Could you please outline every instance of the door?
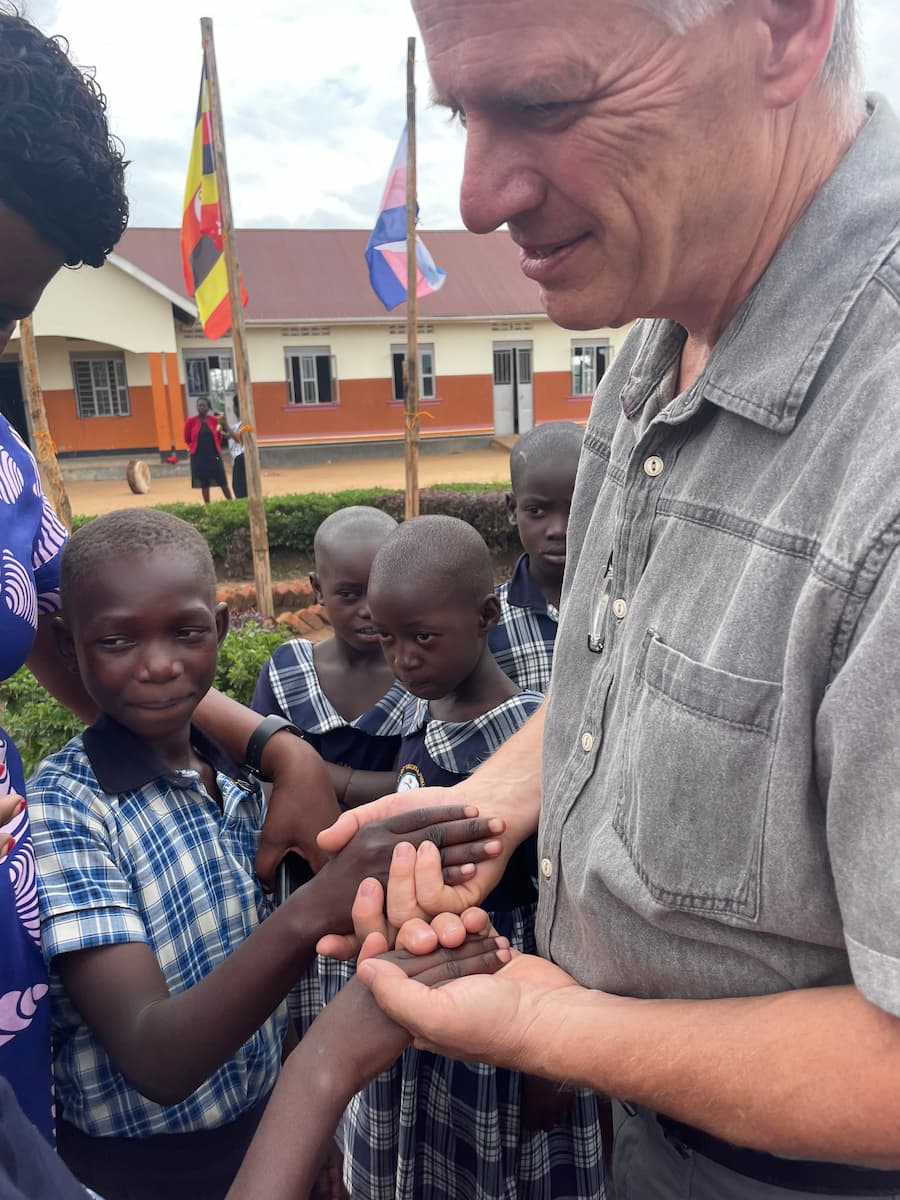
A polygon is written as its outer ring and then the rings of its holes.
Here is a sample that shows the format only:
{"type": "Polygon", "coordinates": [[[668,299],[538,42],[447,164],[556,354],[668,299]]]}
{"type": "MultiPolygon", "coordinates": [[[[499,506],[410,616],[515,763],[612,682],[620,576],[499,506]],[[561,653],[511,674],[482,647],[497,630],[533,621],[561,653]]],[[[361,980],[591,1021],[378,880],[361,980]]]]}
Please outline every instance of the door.
{"type": "Polygon", "coordinates": [[[494,365],[493,380],[494,426],[496,435],[501,436],[526,433],[534,425],[532,361],[532,343],[494,343],[493,352],[494,365]]]}
{"type": "Polygon", "coordinates": [[[30,445],[29,429],[21,386],[19,366],[17,362],[0,363],[0,412],[25,441],[26,445],[30,445]]]}

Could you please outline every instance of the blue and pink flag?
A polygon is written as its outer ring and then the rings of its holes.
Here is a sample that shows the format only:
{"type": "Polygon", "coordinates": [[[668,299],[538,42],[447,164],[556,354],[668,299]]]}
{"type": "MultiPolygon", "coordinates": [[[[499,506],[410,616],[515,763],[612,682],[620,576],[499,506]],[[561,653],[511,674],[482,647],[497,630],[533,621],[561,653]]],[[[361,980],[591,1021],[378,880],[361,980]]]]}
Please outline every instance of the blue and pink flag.
{"type": "MultiPolygon", "coordinates": [[[[407,243],[406,239],[407,131],[405,127],[392,163],[375,227],[369,239],[365,253],[372,288],[389,311],[407,300],[407,243]]],[[[417,285],[416,294],[419,299],[439,291],[446,279],[446,272],[437,267],[421,239],[416,236],[417,285]]]]}

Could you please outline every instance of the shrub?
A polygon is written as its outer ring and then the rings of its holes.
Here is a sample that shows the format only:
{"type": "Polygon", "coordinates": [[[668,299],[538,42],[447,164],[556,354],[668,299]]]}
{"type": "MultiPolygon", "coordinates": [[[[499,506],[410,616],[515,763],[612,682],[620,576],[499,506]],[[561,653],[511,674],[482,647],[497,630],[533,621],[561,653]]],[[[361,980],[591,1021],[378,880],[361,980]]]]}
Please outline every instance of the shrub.
{"type": "MultiPolygon", "coordinates": [[[[314,534],[322,520],[336,510],[353,505],[370,505],[384,510],[401,520],[405,509],[403,492],[369,488],[330,493],[309,493],[265,498],[270,552],[291,551],[312,556],[314,534]]],[[[481,533],[492,552],[502,554],[518,545],[515,529],[509,525],[505,515],[504,485],[472,485],[464,484],[422,489],[419,508],[423,514],[444,513],[464,519],[481,533]]],[[[208,505],[179,503],[158,506],[195,526],[207,541],[214,558],[220,563],[231,557],[239,561],[244,554],[248,522],[246,500],[231,500],[208,505]]],[[[73,523],[76,528],[92,518],[77,517],[73,523]]]]}
{"type": "MultiPolygon", "coordinates": [[[[21,754],[26,776],[30,775],[44,757],[57,750],[82,730],[83,724],[76,716],[50,696],[27,669],[23,668],[0,686],[0,719],[21,754]]],[[[241,703],[249,704],[259,672],[277,645],[297,634],[287,626],[263,627],[258,619],[244,618],[234,622],[220,650],[215,686],[241,703]]]]}

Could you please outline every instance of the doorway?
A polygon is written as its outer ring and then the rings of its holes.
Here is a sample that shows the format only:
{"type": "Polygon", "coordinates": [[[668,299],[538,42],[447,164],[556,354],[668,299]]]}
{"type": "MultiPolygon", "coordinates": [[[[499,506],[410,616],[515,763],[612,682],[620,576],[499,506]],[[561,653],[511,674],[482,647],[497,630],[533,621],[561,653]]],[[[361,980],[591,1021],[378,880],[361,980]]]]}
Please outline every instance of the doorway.
{"type": "Polygon", "coordinates": [[[30,445],[30,438],[28,422],[21,384],[19,362],[0,363],[0,412],[18,433],[26,445],[30,445]]]}
{"type": "Polygon", "coordinates": [[[499,436],[527,433],[534,425],[532,350],[532,342],[493,343],[493,400],[495,433],[499,436]]]}

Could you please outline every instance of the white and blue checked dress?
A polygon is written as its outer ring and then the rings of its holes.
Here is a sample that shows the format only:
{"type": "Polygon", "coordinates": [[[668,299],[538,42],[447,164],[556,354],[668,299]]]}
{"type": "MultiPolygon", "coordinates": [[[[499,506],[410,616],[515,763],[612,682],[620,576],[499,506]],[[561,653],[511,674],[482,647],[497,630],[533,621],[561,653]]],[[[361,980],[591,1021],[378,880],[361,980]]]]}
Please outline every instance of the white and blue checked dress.
{"type": "Polygon", "coordinates": [[[529,555],[523,554],[518,559],[510,579],[498,585],[495,590],[500,603],[500,619],[488,637],[491,651],[502,670],[522,688],[546,693],[550,683],[552,664],[560,612],[547,602],[529,574],[529,555]]]}
{"type": "MultiPolygon", "coordinates": [[[[352,1100],[339,1130],[345,1158],[345,1182],[355,1200],[553,1200],[599,1200],[604,1195],[600,1142],[594,1094],[580,1090],[566,1120],[548,1132],[523,1130],[520,1113],[520,1074],[482,1064],[462,1063],[410,1048],[402,1059],[352,1100]]],[[[401,787],[452,785],[470,773],[520,727],[542,702],[540,694],[524,691],[479,718],[461,724],[430,720],[425,701],[410,699],[398,764],[401,787]]],[[[536,891],[532,877],[536,870],[535,839],[530,839],[515,854],[500,885],[484,903],[496,928],[521,952],[535,953],[534,927],[536,891]]]]}

